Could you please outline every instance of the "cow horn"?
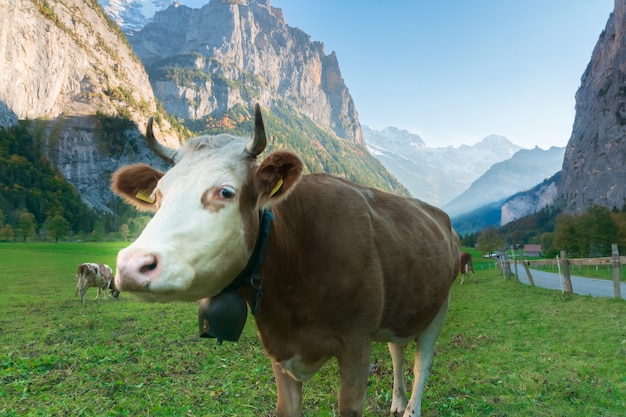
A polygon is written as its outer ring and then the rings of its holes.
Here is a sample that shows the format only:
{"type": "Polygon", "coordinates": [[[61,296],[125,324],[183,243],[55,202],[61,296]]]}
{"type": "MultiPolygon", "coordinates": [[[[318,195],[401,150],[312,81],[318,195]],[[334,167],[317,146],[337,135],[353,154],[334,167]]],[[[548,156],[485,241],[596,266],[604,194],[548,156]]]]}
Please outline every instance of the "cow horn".
{"type": "Polygon", "coordinates": [[[154,135],[152,125],[153,127],[153,117],[150,117],[147,124],[146,136],[149,146],[153,151],[157,155],[162,158],[169,163],[174,164],[177,151],[165,146],[158,142],[154,135]]]}
{"type": "Polygon", "coordinates": [[[246,152],[251,156],[255,157],[261,153],[265,149],[266,145],[266,137],[263,120],[259,104],[258,103],[255,105],[254,112],[255,121],[254,128],[254,133],[253,137],[246,146],[246,152]]]}

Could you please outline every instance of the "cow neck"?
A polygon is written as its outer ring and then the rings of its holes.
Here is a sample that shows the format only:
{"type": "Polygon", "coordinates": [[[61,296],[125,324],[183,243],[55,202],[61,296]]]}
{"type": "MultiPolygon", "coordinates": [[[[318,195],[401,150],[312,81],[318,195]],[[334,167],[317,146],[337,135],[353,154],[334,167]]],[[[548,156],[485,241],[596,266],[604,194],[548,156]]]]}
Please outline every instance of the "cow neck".
{"type": "Polygon", "coordinates": [[[238,275],[235,279],[226,289],[235,290],[245,286],[250,286],[253,290],[253,302],[251,306],[251,310],[254,316],[258,313],[260,306],[260,301],[262,293],[262,281],[260,273],[260,269],[262,265],[266,248],[270,233],[270,225],[274,217],[270,208],[264,208],[258,212],[260,218],[259,227],[259,231],[253,252],[246,266],[238,275]]]}

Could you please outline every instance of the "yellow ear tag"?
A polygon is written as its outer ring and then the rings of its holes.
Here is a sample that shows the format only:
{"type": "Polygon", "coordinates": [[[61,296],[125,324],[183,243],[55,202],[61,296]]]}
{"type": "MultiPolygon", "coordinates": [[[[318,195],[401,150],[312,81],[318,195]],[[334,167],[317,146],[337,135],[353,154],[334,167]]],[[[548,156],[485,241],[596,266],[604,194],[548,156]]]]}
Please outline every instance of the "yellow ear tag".
{"type": "Polygon", "coordinates": [[[147,190],[141,190],[136,194],[136,198],[143,201],[151,204],[155,202],[155,198],[151,196],[153,195],[149,194],[147,190]]]}
{"type": "Polygon", "coordinates": [[[280,178],[272,190],[269,195],[271,197],[275,194],[276,194],[283,184],[284,182],[282,178],[280,178]]]}

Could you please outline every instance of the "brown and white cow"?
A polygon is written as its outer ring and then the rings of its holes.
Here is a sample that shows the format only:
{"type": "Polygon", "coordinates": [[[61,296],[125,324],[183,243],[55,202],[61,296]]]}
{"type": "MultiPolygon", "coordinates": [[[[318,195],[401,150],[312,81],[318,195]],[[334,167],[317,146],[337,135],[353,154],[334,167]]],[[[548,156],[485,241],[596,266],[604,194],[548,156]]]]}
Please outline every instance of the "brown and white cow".
{"type": "Polygon", "coordinates": [[[83,263],[77,267],[77,285],[75,295],[80,291],[82,303],[85,303],[85,295],[88,288],[92,287],[96,287],[98,290],[95,300],[99,298],[101,290],[104,295],[103,299],[107,299],[107,291],[111,290],[111,295],[113,295],[116,299],[119,294],[115,286],[113,272],[109,265],[99,263],[83,263]]]}
{"type": "MultiPolygon", "coordinates": [[[[258,104],[255,108],[254,137],[249,141],[226,134],[189,139],[178,151],[160,145],[153,136],[150,120],[147,135],[151,147],[174,165],[166,174],[141,163],[121,168],[113,176],[112,189],[138,208],[157,212],[134,243],[118,253],[116,284],[121,291],[130,291],[145,301],[199,300],[207,297],[217,301],[249,262],[259,235],[265,233],[259,216],[263,208],[271,208],[274,220],[267,226],[266,250],[257,277],[229,292],[231,298],[244,297],[253,312],[263,346],[271,360],[277,387],[277,416],[301,416],[302,382],[312,377],[329,358],[337,358],[340,370],[339,412],[343,416],[363,416],[372,341],[387,342],[392,358],[394,379],[392,413],[419,417],[424,385],[433,362],[435,346],[448,306],[450,288],[459,271],[459,242],[446,213],[421,201],[383,192],[325,174],[302,175],[303,163],[299,157],[288,151],[273,151],[259,165],[257,157],[267,146],[263,122],[258,104]],[[417,343],[412,394],[408,402],[403,379],[404,348],[412,340],[417,343]]],[[[200,313],[201,330],[204,315],[200,313]]]]}
{"type": "Polygon", "coordinates": [[[461,254],[461,272],[462,276],[460,284],[464,284],[465,279],[469,274],[471,272],[474,279],[474,283],[477,283],[477,281],[472,263],[472,258],[470,253],[462,251],[461,254]]]}

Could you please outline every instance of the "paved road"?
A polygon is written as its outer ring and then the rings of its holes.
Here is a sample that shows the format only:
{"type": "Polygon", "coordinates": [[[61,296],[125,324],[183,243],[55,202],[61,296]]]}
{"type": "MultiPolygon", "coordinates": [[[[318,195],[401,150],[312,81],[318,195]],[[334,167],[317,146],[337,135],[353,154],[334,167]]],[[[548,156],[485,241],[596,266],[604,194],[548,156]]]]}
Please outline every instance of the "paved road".
{"type": "MultiPolygon", "coordinates": [[[[614,297],[613,281],[571,276],[572,289],[574,293],[584,295],[589,295],[597,297],[614,297]]],[[[562,286],[559,274],[531,269],[531,272],[535,285],[549,289],[562,290],[562,286]]],[[[524,266],[518,265],[518,272],[520,283],[530,284],[524,266]]],[[[621,282],[620,286],[621,296],[622,299],[626,298],[626,284],[621,282]]],[[[512,266],[512,271],[515,271],[514,266],[512,266]]]]}

